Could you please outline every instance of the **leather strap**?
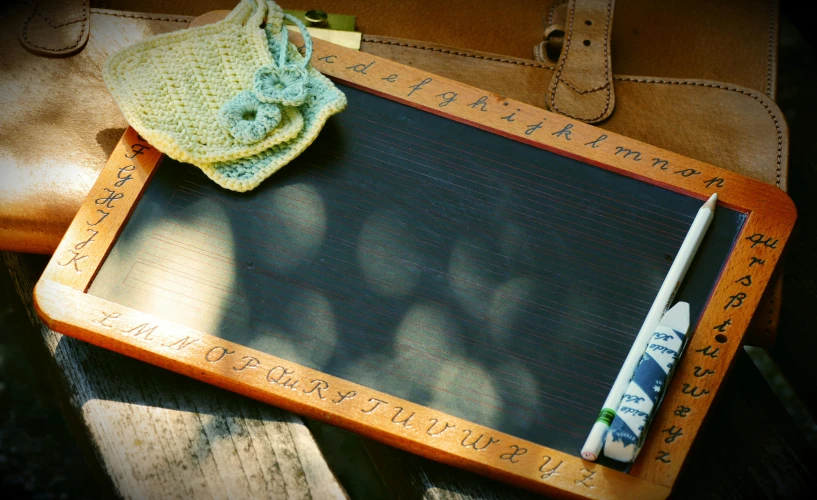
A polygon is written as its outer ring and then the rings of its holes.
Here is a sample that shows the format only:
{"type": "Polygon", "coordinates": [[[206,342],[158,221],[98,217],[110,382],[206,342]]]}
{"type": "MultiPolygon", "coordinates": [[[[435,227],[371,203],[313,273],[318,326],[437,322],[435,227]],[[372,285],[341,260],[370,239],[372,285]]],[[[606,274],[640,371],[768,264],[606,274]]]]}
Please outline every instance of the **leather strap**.
{"type": "Polygon", "coordinates": [[[67,56],[80,51],[88,41],[90,30],[90,0],[39,0],[35,4],[23,23],[19,35],[20,41],[26,48],[39,55],[52,56],[67,56]]]}
{"type": "Polygon", "coordinates": [[[543,38],[543,40],[534,46],[534,60],[545,63],[557,64],[564,44],[565,25],[568,15],[567,7],[568,5],[568,0],[556,0],[551,5],[543,14],[543,24],[545,28],[543,38]]]}
{"type": "Polygon", "coordinates": [[[568,0],[564,45],[556,67],[556,71],[548,89],[546,101],[551,110],[575,119],[591,123],[599,122],[609,117],[615,106],[610,44],[610,38],[615,0],[568,0]]]}

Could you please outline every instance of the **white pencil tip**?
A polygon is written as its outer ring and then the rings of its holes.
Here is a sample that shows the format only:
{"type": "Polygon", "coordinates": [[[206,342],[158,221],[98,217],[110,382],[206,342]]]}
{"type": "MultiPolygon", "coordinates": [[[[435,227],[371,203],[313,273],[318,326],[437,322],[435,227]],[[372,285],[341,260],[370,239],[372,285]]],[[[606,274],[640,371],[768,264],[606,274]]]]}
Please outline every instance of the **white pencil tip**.
{"type": "Polygon", "coordinates": [[[597,420],[594,424],[583,447],[582,446],[581,455],[585,460],[594,461],[597,459],[600,454],[603,447],[605,435],[609,427],[610,421],[606,422],[597,420]]]}
{"type": "Polygon", "coordinates": [[[660,322],[660,325],[679,331],[685,334],[689,327],[690,317],[690,311],[689,304],[685,302],[678,302],[665,313],[660,322]]]}
{"type": "Polygon", "coordinates": [[[703,206],[702,208],[707,208],[713,211],[715,209],[717,201],[718,198],[717,193],[714,193],[707,201],[703,206]]]}

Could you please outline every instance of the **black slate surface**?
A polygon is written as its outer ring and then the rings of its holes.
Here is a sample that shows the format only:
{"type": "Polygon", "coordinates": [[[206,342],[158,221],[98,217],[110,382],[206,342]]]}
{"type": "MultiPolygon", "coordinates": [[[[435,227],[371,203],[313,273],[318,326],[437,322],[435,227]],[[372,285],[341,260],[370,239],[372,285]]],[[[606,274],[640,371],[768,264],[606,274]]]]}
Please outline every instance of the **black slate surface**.
{"type": "MultiPolygon", "coordinates": [[[[345,87],[350,109],[330,120],[318,139],[305,153],[250,194],[223,191],[193,167],[166,159],[88,292],[177,322],[568,453],[577,454],[701,201],[345,87]]],[[[695,325],[745,216],[721,207],[677,298],[690,302],[695,325]]]]}

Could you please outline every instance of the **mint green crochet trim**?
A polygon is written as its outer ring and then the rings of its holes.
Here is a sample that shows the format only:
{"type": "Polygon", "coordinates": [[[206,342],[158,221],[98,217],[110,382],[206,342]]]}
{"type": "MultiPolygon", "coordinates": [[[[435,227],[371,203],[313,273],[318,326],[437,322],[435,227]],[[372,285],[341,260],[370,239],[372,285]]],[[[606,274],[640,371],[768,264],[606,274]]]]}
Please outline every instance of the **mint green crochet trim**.
{"type": "Polygon", "coordinates": [[[251,91],[246,90],[241,92],[221,108],[219,115],[220,124],[236,139],[246,144],[252,144],[261,140],[280,124],[282,117],[281,109],[275,104],[260,102],[251,91]]]}
{"type": "Polygon", "coordinates": [[[228,189],[242,192],[254,188],[261,182],[256,179],[265,179],[287,164],[313,142],[328,117],[345,109],[347,103],[345,95],[333,85],[330,80],[311,67],[307,100],[301,108],[305,121],[304,128],[305,132],[294,140],[243,160],[213,164],[202,168],[203,172],[216,183],[228,189]]]}
{"type": "Polygon", "coordinates": [[[328,117],[346,108],[346,98],[329,80],[309,66],[312,40],[299,21],[292,19],[303,30],[306,58],[288,40],[283,21],[286,16],[274,2],[259,0],[243,0],[224,20],[214,24],[153,37],[121,51],[110,58],[102,69],[105,82],[131,125],[151,144],[172,158],[198,166],[219,185],[239,192],[252,189],[303,151],[317,136],[328,117]]]}
{"type": "Polygon", "coordinates": [[[256,72],[253,82],[253,89],[254,95],[260,102],[269,103],[280,103],[286,106],[300,106],[306,98],[306,86],[309,75],[305,68],[291,65],[281,67],[263,66],[256,72]]]}

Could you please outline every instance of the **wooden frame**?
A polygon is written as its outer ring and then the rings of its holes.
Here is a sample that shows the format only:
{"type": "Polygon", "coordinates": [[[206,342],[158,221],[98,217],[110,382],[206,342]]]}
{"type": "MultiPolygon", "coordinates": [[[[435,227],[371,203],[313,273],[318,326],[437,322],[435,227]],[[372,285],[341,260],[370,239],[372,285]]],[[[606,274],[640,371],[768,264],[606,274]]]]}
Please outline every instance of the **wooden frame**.
{"type": "MultiPolygon", "coordinates": [[[[747,214],[747,219],[718,280],[696,332],[688,344],[644,446],[629,475],[343,380],[87,294],[86,292],[162,157],[132,129],[127,129],[35,288],[35,302],[38,312],[54,330],[245,395],[314,418],[361,433],[406,450],[548,494],[594,498],[624,495],[635,497],[667,497],[679,473],[694,438],[736,354],[752,316],[779,260],[797,215],[789,196],[773,186],[485,91],[374,56],[315,40],[313,66],[331,78],[371,93],[703,200],[716,191],[721,204],[747,214]],[[396,416],[415,414],[409,426],[396,416]]],[[[290,35],[297,45],[300,35],[290,35]]]]}

